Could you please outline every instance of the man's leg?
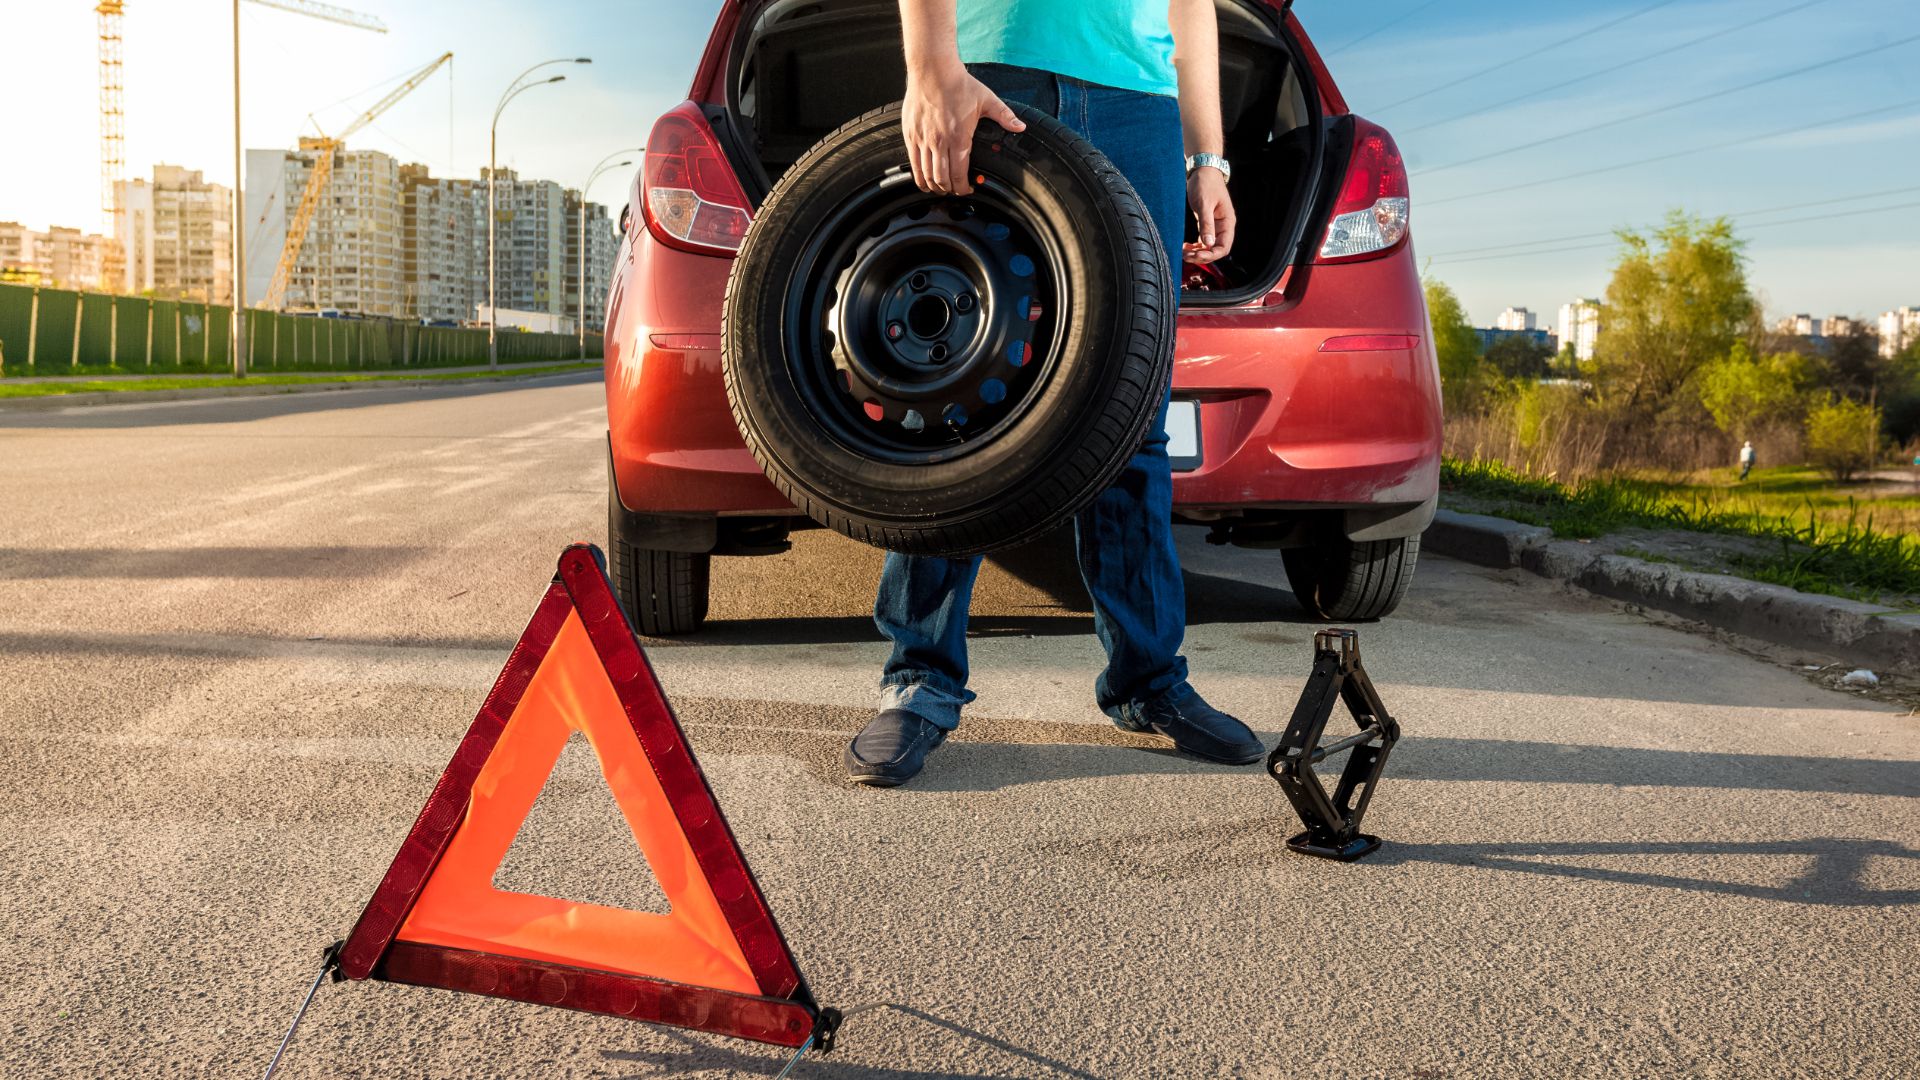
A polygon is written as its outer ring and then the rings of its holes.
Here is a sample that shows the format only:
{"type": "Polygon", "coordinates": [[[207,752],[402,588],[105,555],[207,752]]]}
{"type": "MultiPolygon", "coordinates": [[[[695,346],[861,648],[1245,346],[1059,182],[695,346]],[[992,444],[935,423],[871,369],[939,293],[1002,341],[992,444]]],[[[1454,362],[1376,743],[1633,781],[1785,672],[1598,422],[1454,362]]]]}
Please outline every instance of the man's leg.
{"type": "MultiPolygon", "coordinates": [[[[878,715],[856,737],[843,757],[851,780],[884,787],[904,782],[919,771],[926,757],[958,723],[961,708],[975,698],[967,688],[966,628],[972,589],[981,560],[977,557],[960,560],[888,553],[882,573],[875,604],[875,624],[894,646],[883,672],[878,715]]],[[[1022,102],[1052,113],[1058,101],[1050,74],[1002,65],[977,65],[972,72],[1005,101],[1022,102]]]]}
{"type": "MultiPolygon", "coordinates": [[[[1264,756],[1264,747],[1245,724],[1208,706],[1187,683],[1187,664],[1179,652],[1185,629],[1184,587],[1172,529],[1172,489],[1165,428],[1169,402],[1164,397],[1148,435],[1116,481],[1076,518],[1076,556],[1095,611],[1096,631],[1108,654],[1108,666],[1095,682],[1098,705],[1123,728],[1166,734],[1182,750],[1217,761],[1244,764],[1264,756]]],[[[1061,80],[1060,114],[1107,156],[1135,188],[1160,233],[1176,288],[1163,313],[1168,320],[1176,317],[1186,210],[1186,188],[1178,105],[1176,100],[1061,80]]]]}

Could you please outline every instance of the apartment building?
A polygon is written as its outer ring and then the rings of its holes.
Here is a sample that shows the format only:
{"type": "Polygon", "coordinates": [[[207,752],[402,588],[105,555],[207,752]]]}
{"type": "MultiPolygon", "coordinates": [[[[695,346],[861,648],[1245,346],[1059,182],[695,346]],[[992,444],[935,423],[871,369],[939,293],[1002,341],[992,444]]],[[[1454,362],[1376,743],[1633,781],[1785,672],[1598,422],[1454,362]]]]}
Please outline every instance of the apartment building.
{"type": "Polygon", "coordinates": [[[40,277],[37,261],[39,233],[18,222],[0,221],[0,282],[39,283],[40,277]]]}
{"type": "Polygon", "coordinates": [[[402,258],[406,316],[432,322],[470,322],[486,299],[486,191],[483,181],[433,178],[425,165],[412,164],[400,167],[404,224],[402,258]]]}
{"type": "Polygon", "coordinates": [[[116,219],[116,238],[123,259],[117,292],[225,305],[232,302],[231,190],[224,186],[205,182],[202,172],[169,165],[156,165],[151,180],[121,181],[118,186],[120,210],[116,219]]]}
{"type": "Polygon", "coordinates": [[[1909,346],[1920,341],[1920,308],[1904,306],[1884,313],[1878,319],[1879,352],[1882,357],[1891,358],[1909,346]]]}
{"type": "MultiPolygon", "coordinates": [[[[495,266],[497,299],[499,308],[566,316],[571,314],[567,285],[567,194],[555,181],[521,180],[513,170],[502,169],[496,174],[494,197],[497,209],[495,266]]],[[[487,173],[482,171],[483,195],[487,173]]]]}
{"type": "MultiPolygon", "coordinates": [[[[284,306],[288,311],[334,309],[347,314],[403,318],[408,304],[404,275],[404,209],[399,167],[394,158],[377,150],[335,150],[332,173],[290,276],[284,306]]],[[[323,145],[319,140],[302,138],[299,151],[257,150],[247,152],[246,217],[250,234],[247,267],[249,297],[265,298],[286,241],[287,230],[323,145]]]]}
{"type": "Polygon", "coordinates": [[[1532,331],[1537,329],[1537,315],[1524,307],[1517,308],[1509,307],[1498,316],[1495,323],[1495,329],[1506,331],[1532,331]]]}
{"type": "Polygon", "coordinates": [[[1559,325],[1558,340],[1562,349],[1571,345],[1577,362],[1586,362],[1593,359],[1600,321],[1601,305],[1598,300],[1583,298],[1562,306],[1559,311],[1559,325]]]}
{"type": "Polygon", "coordinates": [[[107,291],[113,288],[120,264],[118,248],[113,239],[67,227],[55,226],[45,231],[32,230],[16,222],[0,222],[0,280],[80,291],[107,291]]]}
{"type": "Polygon", "coordinates": [[[606,206],[589,202],[584,204],[585,284],[583,307],[582,302],[582,201],[580,193],[569,190],[566,194],[565,214],[570,225],[566,234],[565,274],[566,312],[577,318],[583,315],[588,331],[599,332],[604,328],[606,302],[618,246],[618,237],[606,206]]]}

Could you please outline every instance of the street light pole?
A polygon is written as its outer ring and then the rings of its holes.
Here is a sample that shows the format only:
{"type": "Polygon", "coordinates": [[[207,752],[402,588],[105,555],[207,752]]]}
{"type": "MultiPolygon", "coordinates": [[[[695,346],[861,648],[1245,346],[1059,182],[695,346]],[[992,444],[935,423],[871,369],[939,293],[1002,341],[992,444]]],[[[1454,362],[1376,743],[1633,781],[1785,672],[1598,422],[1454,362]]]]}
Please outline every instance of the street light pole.
{"type": "Polygon", "coordinates": [[[242,198],[244,181],[241,124],[241,45],[240,0],[233,0],[233,142],[235,181],[231,191],[230,221],[232,256],[231,281],[230,356],[235,377],[246,377],[249,358],[244,353],[245,340],[243,330],[246,291],[245,270],[245,236],[242,198]]]}
{"type": "Polygon", "coordinates": [[[623,154],[644,153],[642,147],[613,152],[594,167],[580,191],[579,234],[579,298],[577,310],[580,358],[586,360],[587,270],[587,247],[588,193],[593,183],[607,170],[632,164],[631,159],[616,162],[611,159],[623,154]]]}
{"type": "Polygon", "coordinates": [[[562,63],[591,64],[589,57],[545,61],[532,66],[515,79],[498,103],[490,127],[490,140],[488,182],[488,241],[487,264],[488,298],[488,354],[490,367],[498,367],[497,333],[496,242],[497,216],[496,178],[497,170],[497,131],[498,121],[509,101],[531,87],[564,81],[566,77],[562,75],[530,83],[525,81],[529,75],[542,68],[562,63]]]}

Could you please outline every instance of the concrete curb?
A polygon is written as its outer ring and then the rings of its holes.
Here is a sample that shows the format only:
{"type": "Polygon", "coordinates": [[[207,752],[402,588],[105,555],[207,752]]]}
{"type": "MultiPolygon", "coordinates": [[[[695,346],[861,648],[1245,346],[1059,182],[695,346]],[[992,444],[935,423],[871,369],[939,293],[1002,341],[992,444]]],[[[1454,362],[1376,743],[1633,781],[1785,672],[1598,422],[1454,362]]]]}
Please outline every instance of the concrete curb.
{"type": "Polygon", "coordinates": [[[34,411],[74,406],[109,405],[113,404],[134,405],[154,402],[264,396],[327,391],[389,389],[397,387],[456,387],[470,384],[566,377],[592,374],[592,368],[582,368],[576,371],[550,372],[502,372],[498,374],[469,375],[456,379],[387,379],[344,382],[317,382],[152,390],[97,391],[22,398],[0,398],[0,413],[11,410],[34,411]]]}
{"type": "Polygon", "coordinates": [[[1492,517],[1442,509],[1421,541],[1424,550],[1499,569],[1518,568],[1581,588],[1600,596],[1638,604],[1774,643],[1832,653],[1864,666],[1902,673],[1920,672],[1920,616],[1843,598],[1795,591],[1789,588],[1602,552],[1575,541],[1554,540],[1549,529],[1492,517]]]}

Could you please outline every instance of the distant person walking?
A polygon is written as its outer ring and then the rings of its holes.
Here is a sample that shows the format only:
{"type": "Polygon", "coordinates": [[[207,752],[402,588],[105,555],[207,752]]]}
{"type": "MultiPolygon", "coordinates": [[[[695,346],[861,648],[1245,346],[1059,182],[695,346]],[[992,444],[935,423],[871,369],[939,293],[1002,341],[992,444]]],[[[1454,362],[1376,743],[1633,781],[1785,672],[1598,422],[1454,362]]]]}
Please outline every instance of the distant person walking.
{"type": "Polygon", "coordinates": [[[1739,463],[1740,467],[1739,480],[1744,482],[1753,468],[1756,458],[1756,453],[1751,441],[1746,441],[1739,453],[1739,463]]]}

